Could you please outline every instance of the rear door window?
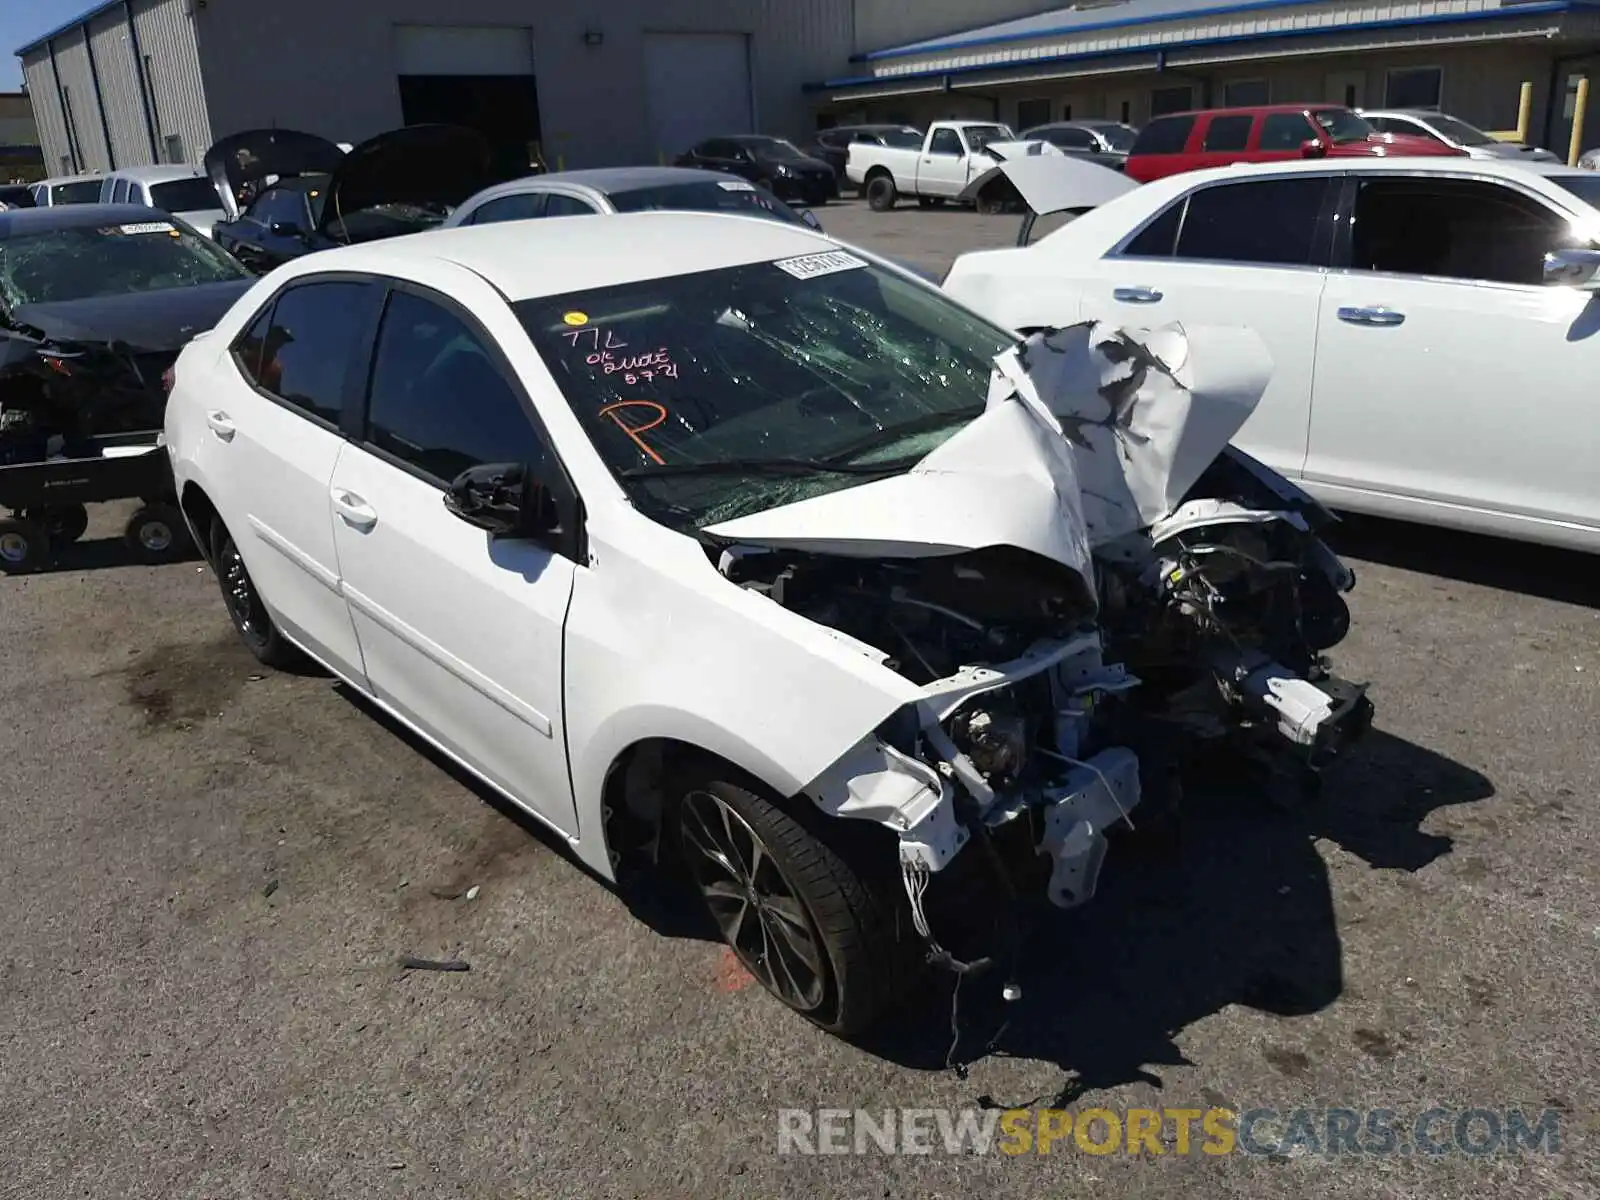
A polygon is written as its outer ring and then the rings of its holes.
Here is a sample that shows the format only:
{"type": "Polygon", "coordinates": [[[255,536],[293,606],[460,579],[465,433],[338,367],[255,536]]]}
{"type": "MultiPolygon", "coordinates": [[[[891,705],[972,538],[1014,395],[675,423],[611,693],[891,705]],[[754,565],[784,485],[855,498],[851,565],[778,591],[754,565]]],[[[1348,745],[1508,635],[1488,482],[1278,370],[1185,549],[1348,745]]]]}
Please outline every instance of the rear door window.
{"type": "Polygon", "coordinates": [[[548,217],[576,216],[595,215],[596,211],[588,202],[562,194],[552,193],[547,196],[543,216],[548,217]]]}
{"type": "Polygon", "coordinates": [[[1263,121],[1259,150],[1280,152],[1299,151],[1304,143],[1318,136],[1318,132],[1302,113],[1273,113],[1267,115],[1263,121]]]}
{"type": "Polygon", "coordinates": [[[1190,195],[1176,243],[1176,258],[1258,265],[1306,266],[1314,263],[1317,230],[1329,184],[1329,176],[1315,175],[1217,185],[1198,189],[1190,195]]]}
{"type": "Polygon", "coordinates": [[[1157,118],[1149,123],[1139,134],[1130,152],[1132,156],[1182,153],[1185,149],[1195,121],[1195,117],[1186,115],[1157,118]]]}
{"type": "Polygon", "coordinates": [[[1209,152],[1241,151],[1247,147],[1253,119],[1249,114],[1214,116],[1204,134],[1203,149],[1209,152]]]}

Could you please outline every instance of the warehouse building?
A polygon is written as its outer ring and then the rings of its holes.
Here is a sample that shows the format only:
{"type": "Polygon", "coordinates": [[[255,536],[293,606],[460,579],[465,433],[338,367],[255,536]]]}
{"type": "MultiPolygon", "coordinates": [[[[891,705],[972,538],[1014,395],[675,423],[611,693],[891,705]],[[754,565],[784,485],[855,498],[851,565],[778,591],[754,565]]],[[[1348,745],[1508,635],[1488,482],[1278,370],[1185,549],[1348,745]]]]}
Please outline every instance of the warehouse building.
{"type": "Polygon", "coordinates": [[[997,20],[1039,8],[1025,0],[722,0],[610,0],[562,6],[513,0],[279,0],[251,5],[232,0],[111,0],[19,49],[50,170],[65,173],[156,162],[197,161],[216,138],[255,126],[298,128],[351,143],[403,124],[442,121],[479,127],[503,149],[537,146],[550,166],[576,167],[669,159],[705,136],[758,130],[799,136],[814,126],[814,105],[803,84],[841,70],[856,51],[892,40],[943,35],[975,20],[997,20]]]}
{"type": "MultiPolygon", "coordinates": [[[[851,71],[809,85],[822,111],[841,123],[864,120],[920,123],[950,116],[1005,120],[1019,129],[1054,120],[1103,117],[1139,125],[1156,115],[1196,107],[1284,102],[1330,102],[1349,106],[1437,108],[1489,130],[1510,131],[1517,125],[1521,84],[1534,84],[1530,140],[1565,151],[1575,115],[1579,79],[1600,70],[1600,9],[1590,0],[1111,0],[1093,0],[1041,14],[969,27],[952,35],[879,46],[855,55],[851,71]]],[[[1590,111],[1586,126],[1600,143],[1590,111]]]]}

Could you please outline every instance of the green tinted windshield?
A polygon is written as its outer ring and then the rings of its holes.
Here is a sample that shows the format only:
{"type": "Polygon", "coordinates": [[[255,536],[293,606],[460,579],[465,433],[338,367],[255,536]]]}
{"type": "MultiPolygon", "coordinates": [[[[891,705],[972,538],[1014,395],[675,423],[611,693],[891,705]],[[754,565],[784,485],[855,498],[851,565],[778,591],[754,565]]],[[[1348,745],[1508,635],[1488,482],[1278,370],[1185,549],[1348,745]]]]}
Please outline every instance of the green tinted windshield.
{"type": "Polygon", "coordinates": [[[150,221],[98,227],[76,227],[35,232],[0,240],[0,296],[11,306],[113,296],[251,278],[248,272],[233,258],[206,239],[153,214],[150,221]]]}
{"type": "Polygon", "coordinates": [[[518,315],[599,452],[642,510],[676,528],[698,527],[906,470],[984,409],[994,356],[1014,340],[933,291],[840,250],[803,258],[742,266],[518,303],[518,315]]]}

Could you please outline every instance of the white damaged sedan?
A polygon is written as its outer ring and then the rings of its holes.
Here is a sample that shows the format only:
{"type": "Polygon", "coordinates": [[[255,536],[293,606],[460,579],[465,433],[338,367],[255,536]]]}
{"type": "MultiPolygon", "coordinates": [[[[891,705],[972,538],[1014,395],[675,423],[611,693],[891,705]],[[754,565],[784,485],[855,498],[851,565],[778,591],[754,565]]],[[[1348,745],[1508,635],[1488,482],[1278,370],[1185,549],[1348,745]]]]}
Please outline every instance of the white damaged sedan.
{"type": "Polygon", "coordinates": [[[1318,538],[1320,506],[1226,444],[1259,399],[1271,370],[1258,338],[1238,328],[1128,332],[1082,325],[1018,340],[904,271],[800,227],[705,214],[647,213],[594,222],[530,222],[436,232],[306,256],[262,278],[218,325],[184,349],[171,377],[165,432],[182,506],[244,644],[270,666],[309,656],[562,836],[589,868],[622,885],[681,868],[741,961],[783,1002],[831,1032],[858,1032],[885,1011],[927,961],[961,972],[1006,967],[1019,905],[1079,905],[1092,895],[1110,832],[1171,809],[1189,743],[1220,742],[1289,772],[1309,772],[1364,730],[1372,711],[1362,688],[1330,676],[1323,653],[1345,635],[1352,577],[1318,538]]]}

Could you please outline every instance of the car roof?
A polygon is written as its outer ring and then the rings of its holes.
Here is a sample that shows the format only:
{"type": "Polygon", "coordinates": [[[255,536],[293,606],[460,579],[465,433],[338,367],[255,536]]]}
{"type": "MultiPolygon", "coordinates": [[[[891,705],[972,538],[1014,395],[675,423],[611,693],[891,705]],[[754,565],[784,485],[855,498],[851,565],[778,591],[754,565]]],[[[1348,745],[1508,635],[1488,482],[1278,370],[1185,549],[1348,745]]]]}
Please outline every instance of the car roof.
{"type": "Polygon", "coordinates": [[[532,175],[498,184],[479,193],[479,197],[490,197],[544,189],[552,185],[569,185],[591,189],[602,195],[676,183],[711,182],[736,178],[728,173],[688,167],[632,166],[628,167],[596,168],[532,175]]]}
{"type": "Polygon", "coordinates": [[[1431,117],[1439,117],[1447,115],[1439,111],[1408,108],[1387,108],[1371,107],[1357,110],[1360,115],[1395,116],[1402,116],[1425,120],[1431,117]]]}
{"type": "Polygon", "coordinates": [[[191,164],[154,164],[121,168],[108,173],[105,178],[123,178],[152,183],[199,177],[204,178],[206,174],[201,167],[191,164]]]}
{"type": "MultiPolygon", "coordinates": [[[[153,210],[141,205],[121,204],[76,204],[17,209],[0,212],[0,238],[72,228],[95,227],[116,224],[146,223],[152,220],[153,210]]],[[[166,216],[158,216],[157,220],[168,220],[166,216]]]]}
{"type": "Polygon", "coordinates": [[[326,250],[297,260],[295,266],[306,271],[350,271],[406,276],[408,267],[423,268],[446,261],[476,273],[512,301],[560,294],[836,250],[839,244],[805,226],[725,214],[674,212],[647,212],[610,216],[602,220],[518,221],[443,229],[326,250]]]}
{"type": "Polygon", "coordinates": [[[1293,160],[1278,162],[1243,162],[1173,174],[1139,188],[1139,192],[1171,182],[1176,192],[1200,183],[1237,179],[1248,174],[1272,175],[1307,173],[1398,173],[1484,176],[1523,182],[1530,176],[1589,176],[1597,173],[1560,163],[1536,162],[1508,159],[1472,159],[1462,156],[1364,156],[1334,159],[1293,160]]]}
{"type": "Polygon", "coordinates": [[[1331,102],[1304,102],[1237,106],[1187,110],[1166,114],[1151,121],[1158,120],[1168,117],[1190,117],[1228,115],[1270,115],[1282,113],[1300,113],[1317,110],[1336,109],[1350,111],[1343,105],[1331,102]]]}

